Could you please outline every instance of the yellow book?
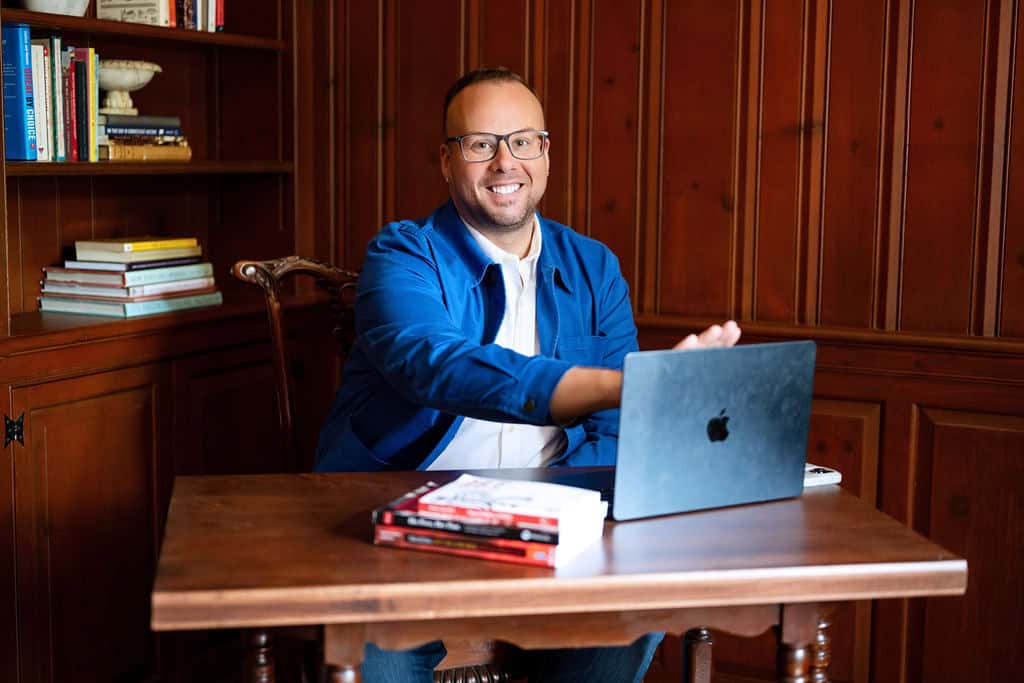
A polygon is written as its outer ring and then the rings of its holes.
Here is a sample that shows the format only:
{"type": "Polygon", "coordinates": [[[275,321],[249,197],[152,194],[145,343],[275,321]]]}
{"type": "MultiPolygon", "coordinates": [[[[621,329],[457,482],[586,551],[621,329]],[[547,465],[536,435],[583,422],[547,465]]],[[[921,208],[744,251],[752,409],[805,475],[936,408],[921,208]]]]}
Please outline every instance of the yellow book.
{"type": "Polygon", "coordinates": [[[192,152],[190,146],[186,145],[125,144],[109,144],[99,145],[99,159],[105,161],[191,161],[192,152]]]}
{"type": "Polygon", "coordinates": [[[87,240],[79,240],[75,242],[76,250],[82,249],[98,251],[125,252],[145,251],[161,249],[188,247],[196,246],[198,242],[195,237],[179,238],[167,238],[148,236],[133,238],[118,238],[87,240]]]}
{"type": "Polygon", "coordinates": [[[88,98],[89,102],[88,111],[89,116],[88,125],[89,151],[89,162],[98,162],[98,148],[96,136],[97,117],[99,105],[98,78],[97,70],[98,66],[98,59],[94,47],[88,47],[89,62],[87,71],[89,83],[89,89],[88,98]]]}

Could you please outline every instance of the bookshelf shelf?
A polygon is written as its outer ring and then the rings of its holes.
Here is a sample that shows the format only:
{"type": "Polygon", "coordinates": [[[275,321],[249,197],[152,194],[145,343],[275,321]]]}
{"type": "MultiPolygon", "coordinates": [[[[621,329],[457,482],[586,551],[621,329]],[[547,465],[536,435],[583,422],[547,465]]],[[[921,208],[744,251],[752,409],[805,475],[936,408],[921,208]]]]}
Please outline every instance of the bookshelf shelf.
{"type": "Polygon", "coordinates": [[[102,20],[86,17],[82,18],[17,9],[3,8],[0,12],[0,20],[4,23],[23,23],[35,28],[49,29],[89,35],[104,35],[136,40],[156,40],[185,42],[193,44],[286,52],[289,48],[287,41],[244,35],[199,31],[102,20]]]}
{"type": "Polygon", "coordinates": [[[5,163],[5,172],[8,177],[90,176],[110,176],[129,175],[133,176],[156,175],[244,175],[267,174],[291,174],[295,166],[290,162],[258,160],[259,161],[202,161],[180,162],[27,162],[9,161],[5,163]]]}

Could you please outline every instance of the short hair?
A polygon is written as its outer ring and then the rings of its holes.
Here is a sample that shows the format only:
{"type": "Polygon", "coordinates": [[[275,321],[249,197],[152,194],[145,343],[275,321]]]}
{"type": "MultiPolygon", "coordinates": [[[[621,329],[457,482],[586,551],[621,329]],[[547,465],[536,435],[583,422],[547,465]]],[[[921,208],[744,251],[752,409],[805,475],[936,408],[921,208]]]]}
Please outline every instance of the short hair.
{"type": "Polygon", "coordinates": [[[458,94],[471,85],[483,82],[509,82],[518,83],[528,89],[531,94],[540,101],[535,91],[521,75],[505,67],[500,66],[496,67],[481,67],[468,72],[459,78],[450,88],[445,97],[442,115],[442,132],[447,135],[447,115],[452,102],[458,94]]]}

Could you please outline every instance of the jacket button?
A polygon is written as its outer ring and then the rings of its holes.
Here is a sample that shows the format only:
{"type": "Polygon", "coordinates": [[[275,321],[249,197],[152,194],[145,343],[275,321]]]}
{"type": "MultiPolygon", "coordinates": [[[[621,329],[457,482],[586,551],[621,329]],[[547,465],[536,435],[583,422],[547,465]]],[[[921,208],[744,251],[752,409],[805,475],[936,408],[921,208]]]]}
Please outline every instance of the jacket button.
{"type": "Polygon", "coordinates": [[[533,399],[527,399],[523,406],[524,412],[531,412],[535,409],[536,405],[533,399]]]}

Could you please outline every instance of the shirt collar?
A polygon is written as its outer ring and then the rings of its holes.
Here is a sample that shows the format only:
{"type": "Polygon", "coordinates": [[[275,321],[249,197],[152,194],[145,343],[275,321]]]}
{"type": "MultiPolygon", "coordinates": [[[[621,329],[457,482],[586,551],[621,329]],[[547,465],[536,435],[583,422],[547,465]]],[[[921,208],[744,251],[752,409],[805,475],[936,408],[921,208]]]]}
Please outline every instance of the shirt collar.
{"type": "Polygon", "coordinates": [[[534,213],[532,224],[532,234],[530,248],[526,256],[521,259],[516,255],[502,249],[491,241],[479,231],[463,219],[467,229],[486,256],[494,262],[499,263],[510,261],[514,263],[532,264],[536,262],[541,252],[542,238],[539,223],[534,213]]]}

